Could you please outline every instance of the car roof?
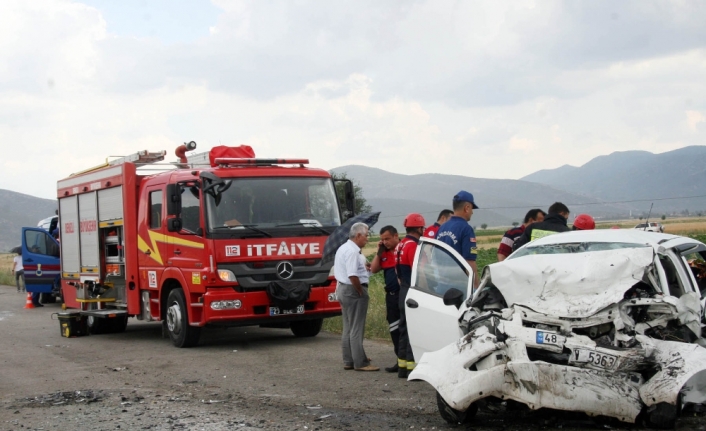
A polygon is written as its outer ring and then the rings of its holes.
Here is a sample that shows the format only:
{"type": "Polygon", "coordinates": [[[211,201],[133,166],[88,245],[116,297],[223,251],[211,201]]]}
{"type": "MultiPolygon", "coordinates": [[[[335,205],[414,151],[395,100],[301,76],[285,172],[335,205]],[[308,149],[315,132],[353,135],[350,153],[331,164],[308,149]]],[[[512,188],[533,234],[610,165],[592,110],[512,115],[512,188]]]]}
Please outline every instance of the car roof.
{"type": "MultiPolygon", "coordinates": [[[[675,235],[631,229],[599,229],[595,230],[572,231],[548,236],[531,242],[531,246],[540,245],[561,244],[575,242],[617,242],[647,244],[656,247],[665,241],[682,237],[675,235]]],[[[694,243],[699,243],[695,239],[694,243]]]]}

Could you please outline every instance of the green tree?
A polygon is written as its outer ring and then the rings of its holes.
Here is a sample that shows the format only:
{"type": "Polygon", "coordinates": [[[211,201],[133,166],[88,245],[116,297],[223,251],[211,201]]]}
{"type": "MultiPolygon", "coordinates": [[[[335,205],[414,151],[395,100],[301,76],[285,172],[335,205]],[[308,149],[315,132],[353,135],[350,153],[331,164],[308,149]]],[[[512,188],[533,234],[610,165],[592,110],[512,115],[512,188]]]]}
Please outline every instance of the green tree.
{"type": "MultiPolygon", "coordinates": [[[[334,180],[343,180],[347,179],[352,181],[354,186],[355,200],[355,214],[362,214],[372,212],[372,206],[368,204],[364,196],[363,190],[358,181],[348,177],[346,172],[338,173],[334,172],[330,172],[334,180]]],[[[345,203],[342,196],[344,196],[342,183],[337,183],[336,187],[339,199],[341,201],[342,207],[345,203]]],[[[341,210],[345,209],[343,206],[341,210]]]]}
{"type": "Polygon", "coordinates": [[[515,227],[517,227],[520,223],[516,221],[514,222],[512,222],[512,226],[515,227]]]}
{"type": "Polygon", "coordinates": [[[661,217],[661,220],[665,220],[666,219],[666,215],[663,214],[661,217]]]}
{"type": "Polygon", "coordinates": [[[487,230],[488,225],[486,223],[482,223],[484,224],[481,224],[481,229],[485,230],[486,228],[487,230]]]}

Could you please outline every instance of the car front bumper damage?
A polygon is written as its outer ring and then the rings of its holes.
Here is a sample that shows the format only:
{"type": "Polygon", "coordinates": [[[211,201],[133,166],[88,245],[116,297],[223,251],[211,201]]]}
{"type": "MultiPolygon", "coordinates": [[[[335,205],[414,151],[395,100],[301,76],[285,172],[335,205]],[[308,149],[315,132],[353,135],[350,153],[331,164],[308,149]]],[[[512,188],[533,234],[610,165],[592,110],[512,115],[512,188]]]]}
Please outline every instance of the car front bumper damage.
{"type": "Polygon", "coordinates": [[[457,411],[464,411],[476,401],[488,397],[521,402],[533,409],[545,408],[584,412],[590,415],[613,417],[626,422],[635,422],[641,412],[650,410],[661,404],[680,406],[682,402],[703,403],[706,399],[706,349],[695,344],[658,340],[642,335],[634,336],[637,343],[635,348],[613,348],[599,347],[589,338],[578,335],[553,339],[554,344],[539,346],[538,330],[521,326],[516,322],[497,319],[493,325],[477,327],[458,341],[434,352],[425,353],[410,376],[409,380],[424,380],[433,386],[448,405],[457,411]],[[569,363],[552,363],[541,360],[531,360],[527,350],[538,347],[557,352],[571,352],[569,363]]]}

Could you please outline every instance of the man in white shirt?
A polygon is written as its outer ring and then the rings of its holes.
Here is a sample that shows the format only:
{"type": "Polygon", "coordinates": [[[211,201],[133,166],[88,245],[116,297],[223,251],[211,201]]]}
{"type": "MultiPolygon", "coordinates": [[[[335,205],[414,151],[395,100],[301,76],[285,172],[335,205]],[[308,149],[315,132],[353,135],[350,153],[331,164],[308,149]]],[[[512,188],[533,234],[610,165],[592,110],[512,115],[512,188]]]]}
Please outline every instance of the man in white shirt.
{"type": "Polygon", "coordinates": [[[338,283],[336,293],[342,309],[343,330],[342,335],[342,349],[344,366],[346,370],[354,369],[358,371],[379,371],[378,367],[372,366],[363,347],[364,332],[369,300],[368,290],[369,270],[369,264],[361,252],[368,239],[368,226],[363,223],[356,223],[351,228],[348,241],[337,250],[334,263],[334,275],[338,283]]]}
{"type": "Polygon", "coordinates": [[[17,288],[17,292],[24,292],[26,289],[25,284],[23,263],[22,262],[21,250],[18,255],[13,258],[13,265],[12,272],[15,277],[16,281],[17,288]]]}

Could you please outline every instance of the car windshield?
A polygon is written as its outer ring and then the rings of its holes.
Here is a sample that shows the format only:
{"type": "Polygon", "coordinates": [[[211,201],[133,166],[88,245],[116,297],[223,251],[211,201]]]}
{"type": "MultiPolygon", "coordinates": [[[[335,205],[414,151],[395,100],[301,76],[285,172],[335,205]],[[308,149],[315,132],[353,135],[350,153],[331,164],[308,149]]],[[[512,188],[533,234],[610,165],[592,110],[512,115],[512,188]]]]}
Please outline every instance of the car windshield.
{"type": "Polygon", "coordinates": [[[582,253],[587,252],[611,250],[645,247],[645,244],[616,242],[576,242],[572,243],[548,244],[534,246],[530,245],[519,250],[511,255],[510,258],[514,259],[528,255],[555,254],[582,253]]]}
{"type": "Polygon", "coordinates": [[[285,177],[275,178],[232,178],[232,185],[217,197],[207,194],[207,210],[208,228],[210,233],[225,233],[228,237],[258,235],[272,236],[287,231],[297,230],[296,235],[319,235],[328,233],[341,224],[340,214],[332,181],[328,178],[285,177]]]}

